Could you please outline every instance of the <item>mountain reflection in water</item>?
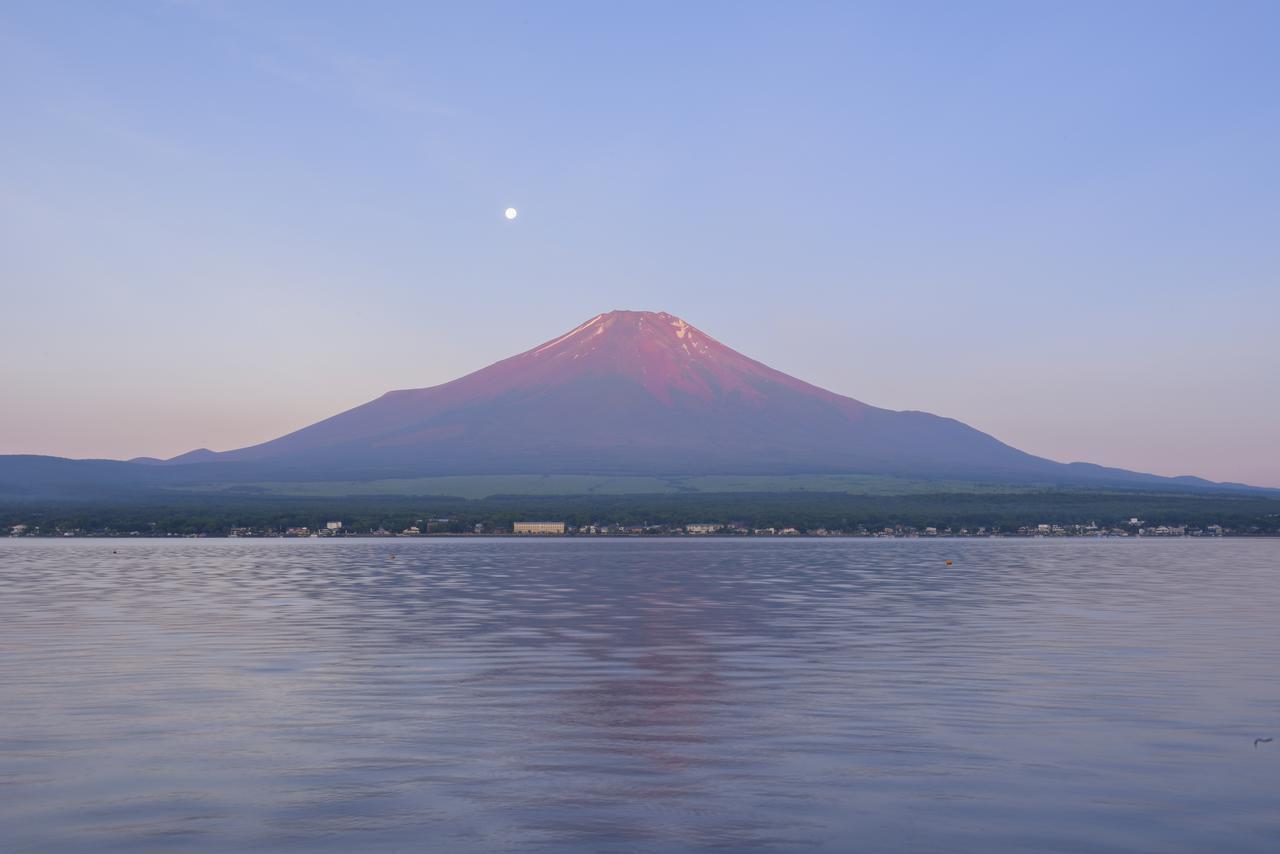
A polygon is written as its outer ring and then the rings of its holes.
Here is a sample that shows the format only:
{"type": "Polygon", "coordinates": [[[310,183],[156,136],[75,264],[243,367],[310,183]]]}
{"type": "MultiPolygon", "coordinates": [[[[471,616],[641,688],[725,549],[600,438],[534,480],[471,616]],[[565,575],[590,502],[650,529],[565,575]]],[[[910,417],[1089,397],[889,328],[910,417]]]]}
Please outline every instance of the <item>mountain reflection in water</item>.
{"type": "Polygon", "coordinates": [[[1254,739],[1280,732],[1280,542],[886,541],[706,541],[0,541],[0,782],[0,827],[12,850],[192,849],[676,851],[694,849],[1104,850],[1271,851],[1280,835],[1280,752],[1255,748],[1254,739]]]}

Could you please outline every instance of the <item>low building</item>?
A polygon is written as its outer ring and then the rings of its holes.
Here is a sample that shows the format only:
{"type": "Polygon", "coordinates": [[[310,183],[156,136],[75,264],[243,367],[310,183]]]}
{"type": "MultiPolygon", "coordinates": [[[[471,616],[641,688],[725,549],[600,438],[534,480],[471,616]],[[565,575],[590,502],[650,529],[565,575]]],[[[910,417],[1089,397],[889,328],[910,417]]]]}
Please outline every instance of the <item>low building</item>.
{"type": "Polygon", "coordinates": [[[337,531],[343,529],[343,523],[340,521],[330,521],[326,523],[326,529],[330,531],[337,531]]]}
{"type": "Polygon", "coordinates": [[[535,534],[552,535],[565,533],[565,522],[531,521],[529,522],[515,522],[513,525],[513,533],[518,534],[535,534]]]}
{"type": "Polygon", "coordinates": [[[1185,526],[1166,526],[1163,525],[1150,528],[1141,529],[1140,534],[1145,536],[1166,537],[1181,537],[1186,535],[1186,531],[1185,526]]]}
{"type": "Polygon", "coordinates": [[[690,523],[685,526],[686,532],[690,534],[712,534],[721,530],[722,526],[714,523],[690,523]]]}

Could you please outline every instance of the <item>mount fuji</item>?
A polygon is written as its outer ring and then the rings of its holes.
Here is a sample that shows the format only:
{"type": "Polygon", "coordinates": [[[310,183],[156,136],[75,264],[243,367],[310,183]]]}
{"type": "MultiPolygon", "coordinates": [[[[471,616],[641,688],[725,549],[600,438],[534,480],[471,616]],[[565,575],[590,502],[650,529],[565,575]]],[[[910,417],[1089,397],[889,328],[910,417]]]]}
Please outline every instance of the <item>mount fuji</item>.
{"type": "Polygon", "coordinates": [[[641,311],[611,311],[594,317],[539,346],[442,385],[393,391],[355,408],[262,444],[224,452],[194,451],[159,464],[201,471],[203,476],[264,474],[305,479],[405,477],[472,474],[793,474],[854,473],[930,479],[1129,485],[1152,484],[1213,485],[1198,478],[1165,478],[1080,463],[1064,464],[1025,453],[958,421],[922,412],[886,410],[809,384],[749,358],[672,314],[641,311]]]}

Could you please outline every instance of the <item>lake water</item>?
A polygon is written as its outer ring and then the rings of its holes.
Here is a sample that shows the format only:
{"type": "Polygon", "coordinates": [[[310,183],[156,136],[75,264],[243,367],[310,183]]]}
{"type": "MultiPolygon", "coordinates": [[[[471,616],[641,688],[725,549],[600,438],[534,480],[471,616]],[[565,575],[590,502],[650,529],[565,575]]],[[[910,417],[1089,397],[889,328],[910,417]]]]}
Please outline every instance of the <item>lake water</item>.
{"type": "Polygon", "coordinates": [[[870,850],[947,851],[1280,851],[1280,541],[704,541],[581,540],[0,541],[0,847],[7,851],[252,849],[496,851],[870,850]]]}

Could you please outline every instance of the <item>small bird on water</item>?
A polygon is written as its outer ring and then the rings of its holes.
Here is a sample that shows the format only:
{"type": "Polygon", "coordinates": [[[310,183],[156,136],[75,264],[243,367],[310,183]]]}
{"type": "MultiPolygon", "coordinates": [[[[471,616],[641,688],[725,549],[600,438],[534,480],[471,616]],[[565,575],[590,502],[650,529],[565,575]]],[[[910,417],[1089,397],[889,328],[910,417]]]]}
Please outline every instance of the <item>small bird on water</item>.
{"type": "Polygon", "coordinates": [[[1269,737],[1265,738],[1255,738],[1254,743],[1256,749],[1260,744],[1264,744],[1273,742],[1275,738],[1269,737]]]}

